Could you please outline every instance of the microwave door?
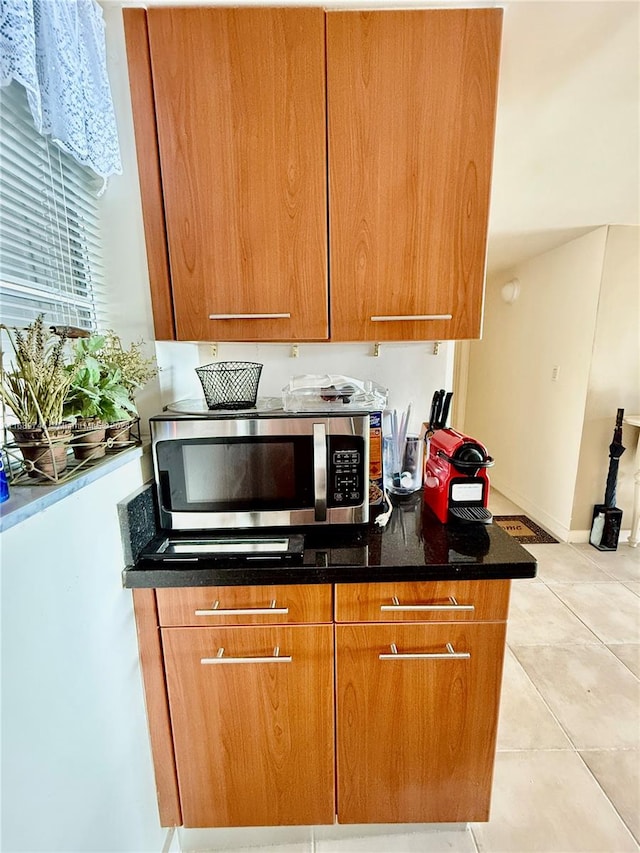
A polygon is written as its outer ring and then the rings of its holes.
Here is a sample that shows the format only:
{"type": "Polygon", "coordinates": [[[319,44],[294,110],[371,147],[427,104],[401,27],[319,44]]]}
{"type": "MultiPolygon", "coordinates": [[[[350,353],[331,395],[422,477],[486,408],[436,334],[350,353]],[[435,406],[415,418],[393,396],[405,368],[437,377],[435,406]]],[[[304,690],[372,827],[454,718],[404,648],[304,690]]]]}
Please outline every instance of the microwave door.
{"type": "Polygon", "coordinates": [[[314,413],[305,415],[196,419],[159,416],[151,420],[153,457],[161,529],[205,530],[363,523],[368,521],[369,416],[364,413],[325,417],[314,413]]]}
{"type": "Polygon", "coordinates": [[[281,433],[275,429],[270,434],[218,436],[163,440],[156,443],[161,522],[163,528],[198,529],[265,526],[298,523],[315,523],[316,517],[327,518],[327,479],[326,446],[321,450],[314,445],[320,441],[321,433],[316,438],[311,427],[307,433],[281,433]]]}
{"type": "Polygon", "coordinates": [[[327,518],[327,447],[326,428],[323,423],[317,423],[313,425],[313,465],[314,487],[314,500],[315,522],[324,522],[327,518]]]}

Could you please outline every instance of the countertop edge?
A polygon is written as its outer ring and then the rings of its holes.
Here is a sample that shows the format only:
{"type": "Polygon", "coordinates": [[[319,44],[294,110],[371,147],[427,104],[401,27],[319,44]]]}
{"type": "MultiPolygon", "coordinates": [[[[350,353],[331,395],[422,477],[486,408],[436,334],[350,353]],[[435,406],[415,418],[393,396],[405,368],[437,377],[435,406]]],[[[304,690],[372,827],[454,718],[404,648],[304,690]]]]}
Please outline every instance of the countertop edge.
{"type": "Polygon", "coordinates": [[[529,579],[536,577],[537,562],[532,555],[531,561],[492,565],[429,566],[399,566],[318,567],[300,566],[247,568],[243,567],[218,569],[204,568],[144,568],[136,566],[128,566],[122,571],[123,586],[130,589],[141,588],[173,588],[215,586],[242,586],[265,585],[398,582],[529,579]]]}

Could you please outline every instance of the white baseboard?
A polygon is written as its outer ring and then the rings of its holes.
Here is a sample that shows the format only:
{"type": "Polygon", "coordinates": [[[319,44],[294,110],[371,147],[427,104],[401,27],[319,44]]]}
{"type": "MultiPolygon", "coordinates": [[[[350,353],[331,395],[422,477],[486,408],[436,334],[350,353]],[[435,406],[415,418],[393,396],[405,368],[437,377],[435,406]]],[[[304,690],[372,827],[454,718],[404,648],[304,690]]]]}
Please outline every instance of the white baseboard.
{"type": "MultiPolygon", "coordinates": [[[[575,544],[589,543],[590,529],[588,530],[574,530],[570,531],[568,542],[575,544]]],[[[619,545],[628,543],[627,541],[631,534],[631,530],[622,528],[620,532],[618,543],[619,545]]]]}
{"type": "Polygon", "coordinates": [[[568,542],[574,544],[580,544],[589,542],[590,530],[574,530],[570,532],[568,542]]]}
{"type": "Polygon", "coordinates": [[[312,826],[283,826],[265,827],[179,828],[176,833],[179,838],[179,851],[188,851],[188,853],[211,853],[211,851],[233,851],[239,848],[243,848],[295,845],[306,846],[306,849],[312,850],[312,826]]]}
{"type": "MultiPolygon", "coordinates": [[[[572,530],[563,525],[559,521],[548,514],[545,510],[531,502],[526,496],[500,482],[498,478],[492,478],[492,487],[507,499],[516,504],[534,521],[562,542],[574,544],[589,543],[590,529],[584,530],[572,530]]],[[[622,528],[619,537],[619,544],[626,544],[631,532],[631,528],[622,528]]]]}
{"type": "Polygon", "coordinates": [[[551,516],[542,508],[534,504],[524,495],[502,483],[501,484],[496,477],[495,482],[492,478],[492,486],[506,498],[519,506],[528,516],[561,542],[568,542],[571,534],[570,529],[551,516]]]}

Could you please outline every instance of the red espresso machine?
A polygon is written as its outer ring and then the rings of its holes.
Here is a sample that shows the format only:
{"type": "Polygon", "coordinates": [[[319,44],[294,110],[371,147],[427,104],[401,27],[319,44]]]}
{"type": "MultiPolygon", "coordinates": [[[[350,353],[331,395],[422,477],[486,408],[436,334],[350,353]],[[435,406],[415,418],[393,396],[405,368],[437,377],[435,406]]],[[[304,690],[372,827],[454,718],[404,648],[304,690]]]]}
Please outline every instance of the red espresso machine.
{"type": "Polygon", "coordinates": [[[424,502],[442,523],[458,521],[480,521],[488,524],[493,520],[488,507],[490,484],[487,469],[494,464],[493,458],[489,456],[486,449],[481,443],[450,428],[435,430],[430,438],[429,451],[425,465],[424,488],[424,502]]]}

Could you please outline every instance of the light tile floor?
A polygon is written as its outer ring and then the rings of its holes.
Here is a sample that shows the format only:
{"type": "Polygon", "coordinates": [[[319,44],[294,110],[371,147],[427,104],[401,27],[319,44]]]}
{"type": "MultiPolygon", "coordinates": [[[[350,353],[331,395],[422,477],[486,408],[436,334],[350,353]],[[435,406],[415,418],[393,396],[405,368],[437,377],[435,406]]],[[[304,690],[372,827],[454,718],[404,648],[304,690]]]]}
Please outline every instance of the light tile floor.
{"type": "MultiPolygon", "coordinates": [[[[513,581],[492,803],[491,819],[488,823],[450,826],[416,825],[349,826],[211,831],[201,834],[182,831],[181,850],[221,850],[250,853],[514,853],[621,853],[640,850],[640,551],[620,542],[616,552],[600,552],[589,545],[547,544],[527,547],[539,560],[536,579],[513,581]]],[[[519,508],[494,493],[492,508],[495,514],[522,514],[519,508]]]]}

